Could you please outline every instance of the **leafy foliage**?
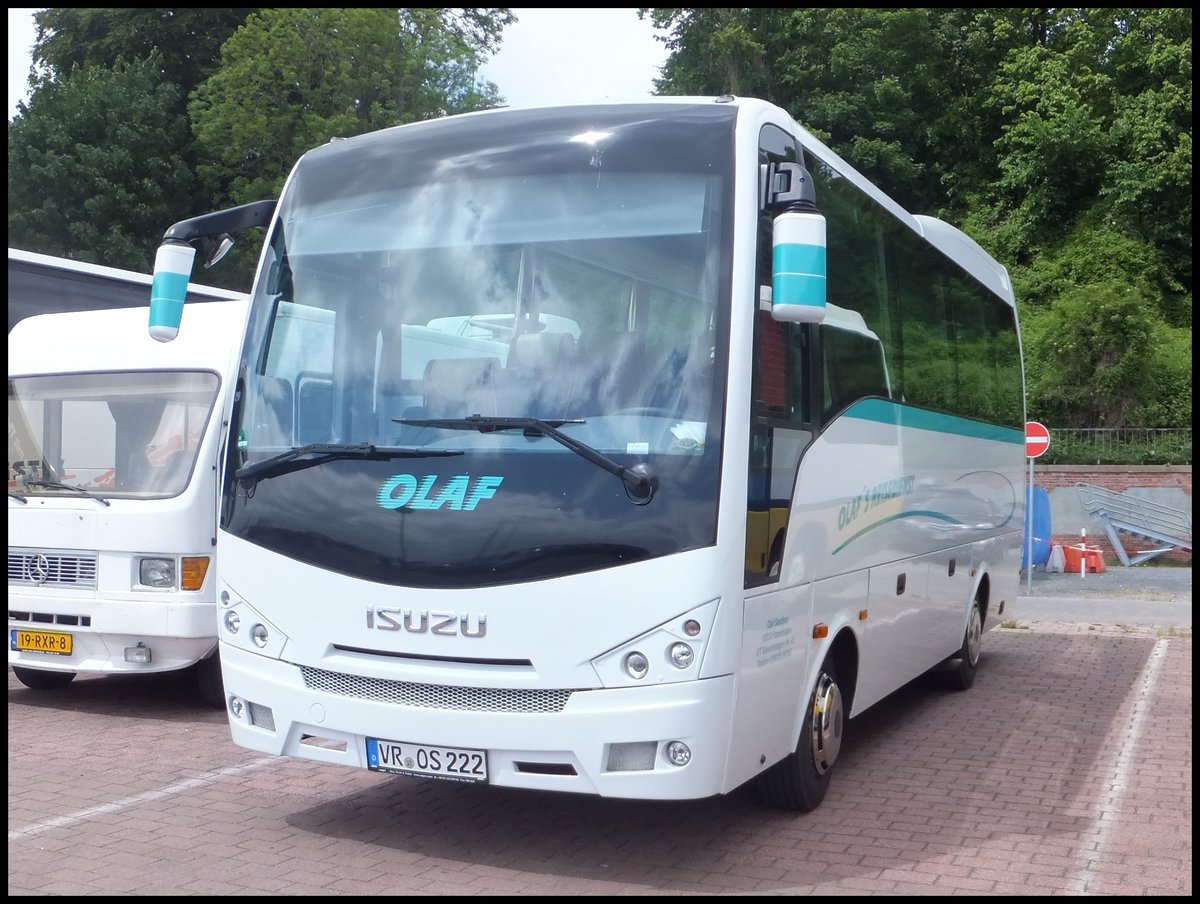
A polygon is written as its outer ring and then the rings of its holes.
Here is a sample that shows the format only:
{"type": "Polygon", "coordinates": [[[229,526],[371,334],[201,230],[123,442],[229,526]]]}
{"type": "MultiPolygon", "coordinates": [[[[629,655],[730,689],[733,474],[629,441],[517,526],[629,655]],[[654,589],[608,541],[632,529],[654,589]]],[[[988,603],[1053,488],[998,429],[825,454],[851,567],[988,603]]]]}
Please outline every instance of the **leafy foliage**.
{"type": "Polygon", "coordinates": [[[166,225],[178,219],[180,210],[190,208],[193,175],[177,151],[187,143],[187,121],[177,113],[177,87],[160,79],[161,61],[155,55],[127,64],[119,59],[112,69],[97,64],[74,70],[65,82],[46,82],[31,100],[30,113],[9,124],[9,246],[144,272],[151,270],[154,251],[166,225]]]}
{"type": "MultiPolygon", "coordinates": [[[[498,48],[502,29],[514,20],[508,9],[212,9],[52,8],[35,13],[38,30],[29,100],[10,127],[10,246],[148,272],[163,232],[174,222],[212,210],[275,195],[297,156],[333,137],[498,104],[497,88],[474,77],[481,60],[498,48]]],[[[243,246],[203,281],[245,291],[255,255],[243,246]]]]}
{"type": "Polygon", "coordinates": [[[910,210],[946,218],[959,225],[1011,270],[1023,325],[1030,416],[1057,425],[1169,426],[1190,410],[1190,332],[1191,312],[1191,9],[723,9],[655,8],[641,11],[669,33],[666,43],[673,53],[656,87],[663,93],[714,94],[728,91],[757,94],[790,110],[805,127],[910,210]]]}
{"type": "MultiPolygon", "coordinates": [[[[663,94],[743,94],[774,101],[907,208],[956,222],[1009,268],[1017,292],[1029,385],[1029,416],[1058,425],[1170,426],[1191,423],[1192,9],[1183,8],[643,8],[671,53],[655,86],[663,94]]],[[[50,8],[38,11],[31,98],[9,126],[9,229],[11,246],[146,271],[166,226],[203,212],[276,195],[298,155],[333,138],[502,103],[497,86],[477,81],[476,72],[514,18],[508,8],[219,9],[50,8]]],[[[245,246],[203,280],[245,290],[254,255],[245,246]]]]}

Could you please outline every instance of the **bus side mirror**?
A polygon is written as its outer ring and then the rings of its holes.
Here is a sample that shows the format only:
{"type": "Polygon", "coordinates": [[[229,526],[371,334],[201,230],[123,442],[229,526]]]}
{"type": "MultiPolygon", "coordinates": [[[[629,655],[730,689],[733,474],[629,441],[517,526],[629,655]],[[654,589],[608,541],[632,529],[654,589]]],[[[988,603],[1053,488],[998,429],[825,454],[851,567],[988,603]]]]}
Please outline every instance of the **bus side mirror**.
{"type": "Polygon", "coordinates": [[[826,221],[815,205],[815,192],[810,175],[801,164],[784,162],[767,165],[762,173],[763,203],[766,208],[779,210],[772,223],[772,267],[771,312],[775,320],[788,322],[819,323],[824,319],[826,302],[826,221]]]}
{"type": "Polygon", "coordinates": [[[773,227],[771,313],[775,320],[788,322],[819,323],[824,320],[826,307],[826,219],[816,210],[784,211],[775,218],[773,227]]]}
{"type": "Polygon", "coordinates": [[[160,246],[156,254],[150,301],[149,334],[161,343],[170,341],[177,337],[196,249],[189,244],[169,241],[160,246]]]}
{"type": "Polygon", "coordinates": [[[234,239],[227,233],[225,233],[210,242],[211,250],[206,249],[207,253],[203,265],[206,269],[215,266],[218,262],[224,258],[234,245],[234,239]]]}
{"type": "Polygon", "coordinates": [[[232,247],[233,241],[229,233],[252,228],[266,229],[272,218],[276,201],[264,200],[194,217],[174,224],[166,232],[156,255],[151,294],[149,330],[152,337],[163,342],[172,341],[178,333],[192,267],[198,248],[202,249],[202,259],[206,267],[212,266],[232,247]]]}

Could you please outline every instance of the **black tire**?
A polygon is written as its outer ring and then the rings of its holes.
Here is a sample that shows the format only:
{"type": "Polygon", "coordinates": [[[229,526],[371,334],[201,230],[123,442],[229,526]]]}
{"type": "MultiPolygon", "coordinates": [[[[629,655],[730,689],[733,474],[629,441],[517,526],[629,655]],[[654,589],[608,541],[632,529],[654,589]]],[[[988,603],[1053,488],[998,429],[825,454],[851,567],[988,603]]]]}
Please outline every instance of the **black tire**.
{"type": "Polygon", "coordinates": [[[796,750],[761,774],[756,781],[756,788],[763,803],[776,809],[807,812],[819,806],[828,791],[832,776],[832,769],[841,747],[845,724],[844,706],[832,657],[828,655],[822,665],[813,693],[809,699],[806,713],[796,750]],[[821,717],[814,722],[817,713],[821,717]]]}
{"type": "Polygon", "coordinates": [[[963,691],[970,689],[974,684],[980,658],[982,635],[982,614],[979,601],[973,600],[961,648],[950,661],[948,670],[944,674],[945,682],[951,689],[963,691]]]}
{"type": "Polygon", "coordinates": [[[197,684],[201,699],[206,705],[216,708],[224,709],[226,702],[226,697],[223,685],[220,662],[218,653],[214,652],[211,656],[199,661],[194,667],[197,684]]]}
{"type": "Polygon", "coordinates": [[[13,666],[14,674],[21,683],[27,687],[38,690],[53,690],[65,687],[75,679],[77,673],[71,672],[53,671],[13,666]]]}

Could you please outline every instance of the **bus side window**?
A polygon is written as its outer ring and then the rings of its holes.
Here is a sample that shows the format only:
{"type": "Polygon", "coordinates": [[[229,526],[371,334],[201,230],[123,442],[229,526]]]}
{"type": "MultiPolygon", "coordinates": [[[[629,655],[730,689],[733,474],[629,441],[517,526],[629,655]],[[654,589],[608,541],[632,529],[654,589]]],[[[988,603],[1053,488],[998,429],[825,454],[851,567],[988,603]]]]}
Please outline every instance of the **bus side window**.
{"type": "Polygon", "coordinates": [[[809,367],[810,326],[774,320],[769,311],[760,310],[757,318],[752,390],[752,406],[748,484],[745,571],[745,585],[749,587],[779,579],[781,571],[783,549],[798,463],[803,452],[812,438],[809,367]]]}
{"type": "Polygon", "coordinates": [[[281,446],[292,443],[294,400],[293,388],[291,382],[281,377],[261,376],[259,380],[261,397],[265,404],[256,414],[254,421],[254,429],[259,435],[256,439],[256,444],[281,446]]]}
{"type": "Polygon", "coordinates": [[[871,396],[891,398],[881,345],[875,337],[822,325],[820,329],[821,338],[823,419],[827,420],[839,411],[859,399],[871,396]]]}

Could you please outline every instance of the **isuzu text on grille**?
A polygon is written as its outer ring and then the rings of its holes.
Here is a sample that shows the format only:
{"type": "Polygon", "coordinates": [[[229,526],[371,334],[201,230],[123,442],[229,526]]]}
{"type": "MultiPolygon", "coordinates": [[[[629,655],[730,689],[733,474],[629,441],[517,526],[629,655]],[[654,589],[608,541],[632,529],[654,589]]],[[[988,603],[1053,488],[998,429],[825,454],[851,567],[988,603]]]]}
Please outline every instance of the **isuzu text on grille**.
{"type": "Polygon", "coordinates": [[[471,614],[444,611],[415,610],[402,608],[389,609],[368,607],[366,617],[368,629],[387,631],[405,631],[418,634],[427,633],[447,636],[482,637],[486,635],[486,614],[475,615],[476,628],[471,628],[471,614]]]}

